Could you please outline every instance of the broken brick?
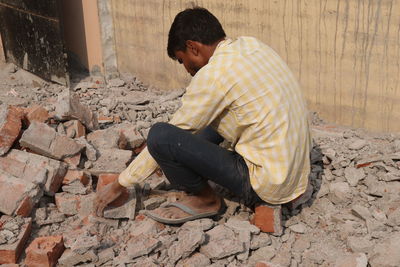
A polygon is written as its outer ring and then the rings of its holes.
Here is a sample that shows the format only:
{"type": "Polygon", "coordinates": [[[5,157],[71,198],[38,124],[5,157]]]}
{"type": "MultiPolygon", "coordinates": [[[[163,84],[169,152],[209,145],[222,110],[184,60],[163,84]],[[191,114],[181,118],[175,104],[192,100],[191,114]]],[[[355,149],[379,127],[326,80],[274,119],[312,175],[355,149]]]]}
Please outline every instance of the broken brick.
{"type": "Polygon", "coordinates": [[[66,135],[70,138],[78,138],[86,135],[86,129],[84,125],[78,120],[72,120],[64,123],[64,125],[66,128],[66,135]]]}
{"type": "MultiPolygon", "coordinates": [[[[15,242],[11,244],[6,244],[0,245],[0,264],[17,263],[18,260],[23,250],[25,244],[30,235],[31,231],[32,221],[30,218],[27,218],[25,224],[21,226],[20,232],[15,242]]],[[[0,231],[2,226],[3,225],[4,225],[6,221],[10,219],[10,217],[5,215],[0,218],[0,231]]]]}
{"type": "MultiPolygon", "coordinates": [[[[96,191],[98,191],[108,184],[112,183],[118,179],[119,175],[120,174],[100,174],[98,178],[97,187],[96,186],[96,191]]],[[[123,188],[120,196],[108,205],[111,207],[117,207],[121,206],[126,203],[129,197],[129,193],[127,189],[123,188]]]]}
{"type": "Polygon", "coordinates": [[[283,230],[281,216],[282,215],[281,206],[279,205],[269,205],[264,203],[264,204],[256,206],[253,221],[254,225],[258,227],[262,232],[273,233],[277,235],[281,235],[283,230]]]}
{"type": "Polygon", "coordinates": [[[26,250],[26,254],[25,265],[29,267],[47,267],[45,266],[51,267],[55,266],[58,260],[64,251],[65,248],[63,242],[63,236],[47,236],[45,237],[38,237],[30,244],[26,250]]]}
{"type": "Polygon", "coordinates": [[[32,208],[38,201],[42,195],[42,192],[38,186],[28,181],[23,180],[13,176],[7,173],[0,171],[0,212],[9,215],[15,214],[16,210],[20,215],[26,216],[30,214],[32,208]]]}
{"type": "Polygon", "coordinates": [[[77,168],[79,166],[81,159],[81,153],[76,154],[75,156],[67,157],[63,159],[63,162],[67,163],[70,167],[77,168]]]}
{"type": "Polygon", "coordinates": [[[49,112],[43,107],[39,105],[34,105],[30,107],[25,109],[25,116],[23,117],[23,121],[26,126],[28,126],[34,121],[44,123],[50,118],[49,112]]]}
{"type": "Polygon", "coordinates": [[[2,156],[4,157],[0,157],[0,170],[10,174],[16,177],[33,183],[42,186],[46,183],[47,177],[47,170],[42,168],[38,168],[37,166],[30,164],[26,164],[26,162],[20,161],[16,159],[11,158],[7,156],[2,156]]]}
{"type": "Polygon", "coordinates": [[[12,146],[14,142],[19,136],[22,125],[21,121],[23,114],[22,110],[14,106],[10,106],[6,108],[0,109],[0,156],[4,155],[9,151],[12,146]]]}
{"type": "Polygon", "coordinates": [[[15,160],[26,164],[26,171],[29,171],[31,167],[46,170],[47,176],[44,188],[45,193],[52,196],[56,192],[58,191],[61,185],[64,176],[66,172],[66,164],[62,163],[62,162],[45,157],[39,155],[18,150],[13,149],[7,154],[6,158],[11,160],[15,160]]]}
{"type": "Polygon", "coordinates": [[[129,196],[125,203],[123,205],[116,207],[107,207],[104,211],[104,217],[107,218],[119,219],[122,218],[134,219],[136,214],[136,204],[137,206],[136,193],[135,188],[131,188],[127,189],[129,196]]]}
{"type": "Polygon", "coordinates": [[[65,136],[60,135],[52,128],[46,124],[36,122],[32,122],[28,129],[24,131],[24,132],[20,140],[20,145],[28,148],[32,151],[41,155],[59,160],[68,157],[73,156],[79,153],[84,147],[72,139],[65,136]]]}
{"type": "Polygon", "coordinates": [[[62,182],[63,185],[66,185],[70,183],[75,180],[79,180],[83,185],[87,185],[89,183],[89,179],[90,179],[88,174],[82,170],[68,170],[64,177],[63,181],[62,182]]]}

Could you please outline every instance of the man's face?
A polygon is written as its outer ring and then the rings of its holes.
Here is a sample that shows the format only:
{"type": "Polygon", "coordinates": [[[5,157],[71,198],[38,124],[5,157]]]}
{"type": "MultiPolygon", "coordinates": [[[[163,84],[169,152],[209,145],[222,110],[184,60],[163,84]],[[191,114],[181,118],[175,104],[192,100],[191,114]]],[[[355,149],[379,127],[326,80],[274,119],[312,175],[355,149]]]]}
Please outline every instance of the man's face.
{"type": "Polygon", "coordinates": [[[177,51],[175,52],[175,56],[177,60],[180,64],[183,64],[188,73],[192,76],[194,76],[203,66],[207,64],[208,60],[205,59],[202,55],[198,53],[193,53],[192,49],[186,49],[186,51],[177,51]]]}

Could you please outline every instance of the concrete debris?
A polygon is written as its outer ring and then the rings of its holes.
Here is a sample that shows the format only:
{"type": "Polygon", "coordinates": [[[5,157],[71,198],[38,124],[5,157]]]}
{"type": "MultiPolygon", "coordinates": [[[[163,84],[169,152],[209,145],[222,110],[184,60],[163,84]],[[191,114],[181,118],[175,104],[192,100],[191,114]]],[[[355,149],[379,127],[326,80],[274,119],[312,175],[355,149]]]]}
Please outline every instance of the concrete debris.
{"type": "Polygon", "coordinates": [[[98,129],[98,122],[96,113],[94,113],[85,105],[80,102],[80,97],[76,94],[71,94],[68,90],[58,96],[58,102],[55,109],[55,116],[60,120],[69,120],[76,119],[86,126],[91,131],[98,129]]]}
{"type": "Polygon", "coordinates": [[[311,152],[310,186],[303,198],[281,206],[261,205],[254,211],[243,206],[236,198],[222,190],[218,190],[227,205],[227,211],[215,221],[209,218],[191,221],[178,226],[162,225],[137,212],[141,209],[153,209],[165,202],[178,200],[183,194],[164,191],[170,186],[165,176],[158,172],[134,189],[127,190],[105,210],[103,219],[94,215],[93,202],[97,190],[113,181],[145,146],[145,138],[151,126],[158,122],[168,122],[180,105],[180,98],[185,91],[163,92],[143,85],[137,78],[128,75],[106,82],[100,77],[80,77],[72,80],[72,93],[65,87],[40,81],[32,85],[32,78],[26,83],[10,79],[10,72],[5,67],[0,73],[6,91],[0,97],[0,212],[11,215],[0,218],[0,264],[34,265],[33,259],[39,257],[48,262],[57,262],[58,266],[217,266],[297,266],[400,266],[398,248],[400,216],[400,136],[395,134],[379,134],[325,124],[316,118],[312,127],[314,146],[311,152]],[[68,249],[57,255],[54,244],[61,244],[68,249]],[[49,241],[39,249],[36,245],[42,238],[49,241]],[[55,242],[51,237],[61,237],[63,241],[55,242]],[[8,135],[5,139],[4,129],[11,129],[8,135]],[[22,253],[30,244],[36,250],[28,249],[22,253]]]}
{"type": "Polygon", "coordinates": [[[127,165],[131,162],[133,154],[132,151],[119,149],[104,149],[99,151],[99,156],[97,160],[93,162],[92,166],[89,170],[89,172],[95,175],[98,175],[102,173],[120,173],[126,169],[127,165]]]}
{"type": "Polygon", "coordinates": [[[211,259],[219,259],[239,253],[243,252],[245,249],[242,241],[241,241],[235,236],[234,232],[227,227],[223,226],[224,225],[220,225],[206,232],[207,236],[207,240],[205,244],[201,246],[200,251],[202,253],[211,259]]]}

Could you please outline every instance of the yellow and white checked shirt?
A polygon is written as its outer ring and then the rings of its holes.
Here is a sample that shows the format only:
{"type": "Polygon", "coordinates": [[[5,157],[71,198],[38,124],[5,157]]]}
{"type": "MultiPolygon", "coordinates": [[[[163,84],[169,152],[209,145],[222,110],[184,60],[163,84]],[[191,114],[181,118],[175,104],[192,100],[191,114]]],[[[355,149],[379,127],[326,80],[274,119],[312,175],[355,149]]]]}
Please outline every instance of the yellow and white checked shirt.
{"type": "MultiPolygon", "coordinates": [[[[271,48],[254,38],[248,37],[241,37],[236,39],[227,39],[219,43],[207,65],[200,69],[192,79],[182,100],[182,106],[174,115],[170,123],[186,130],[194,132],[210,125],[231,144],[231,148],[244,158],[249,170],[251,184],[256,193],[265,201],[272,204],[280,204],[288,202],[305,192],[307,186],[310,169],[309,155],[311,146],[311,141],[306,106],[298,83],[286,64],[271,48]]],[[[145,148],[119,177],[120,185],[129,186],[136,182],[141,182],[146,178],[157,168],[157,164],[145,148]]]]}

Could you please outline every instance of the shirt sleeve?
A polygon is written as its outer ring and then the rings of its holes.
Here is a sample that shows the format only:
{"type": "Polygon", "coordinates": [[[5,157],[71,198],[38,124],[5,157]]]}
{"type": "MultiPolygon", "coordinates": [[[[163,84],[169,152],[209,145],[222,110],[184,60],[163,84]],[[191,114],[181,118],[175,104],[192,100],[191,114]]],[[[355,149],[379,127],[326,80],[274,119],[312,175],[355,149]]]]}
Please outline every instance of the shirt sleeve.
{"type": "MultiPolygon", "coordinates": [[[[198,73],[187,88],[186,92],[182,98],[182,106],[174,115],[170,122],[172,124],[185,130],[188,130],[194,132],[203,128],[210,124],[225,109],[227,105],[224,100],[226,92],[217,80],[212,76],[202,73],[198,73]]],[[[207,68],[206,72],[211,72],[207,68]]],[[[198,72],[204,71],[202,69],[198,72]]]]}
{"type": "MultiPolygon", "coordinates": [[[[223,110],[226,106],[224,103],[224,99],[225,93],[220,85],[218,81],[209,76],[204,74],[201,69],[198,74],[192,80],[186,91],[185,95],[182,98],[182,105],[174,115],[169,123],[188,131],[194,132],[203,128],[211,123],[223,110]]],[[[134,183],[138,183],[143,181],[155,171],[158,166],[156,162],[149,153],[147,147],[146,147],[119,176],[119,182],[121,185],[126,187],[130,186],[134,183]]]]}
{"type": "Polygon", "coordinates": [[[148,151],[146,146],[141,152],[130,164],[119,176],[118,180],[121,185],[126,187],[130,186],[135,183],[139,183],[143,181],[155,171],[158,166],[157,162],[154,160],[148,151]]]}

